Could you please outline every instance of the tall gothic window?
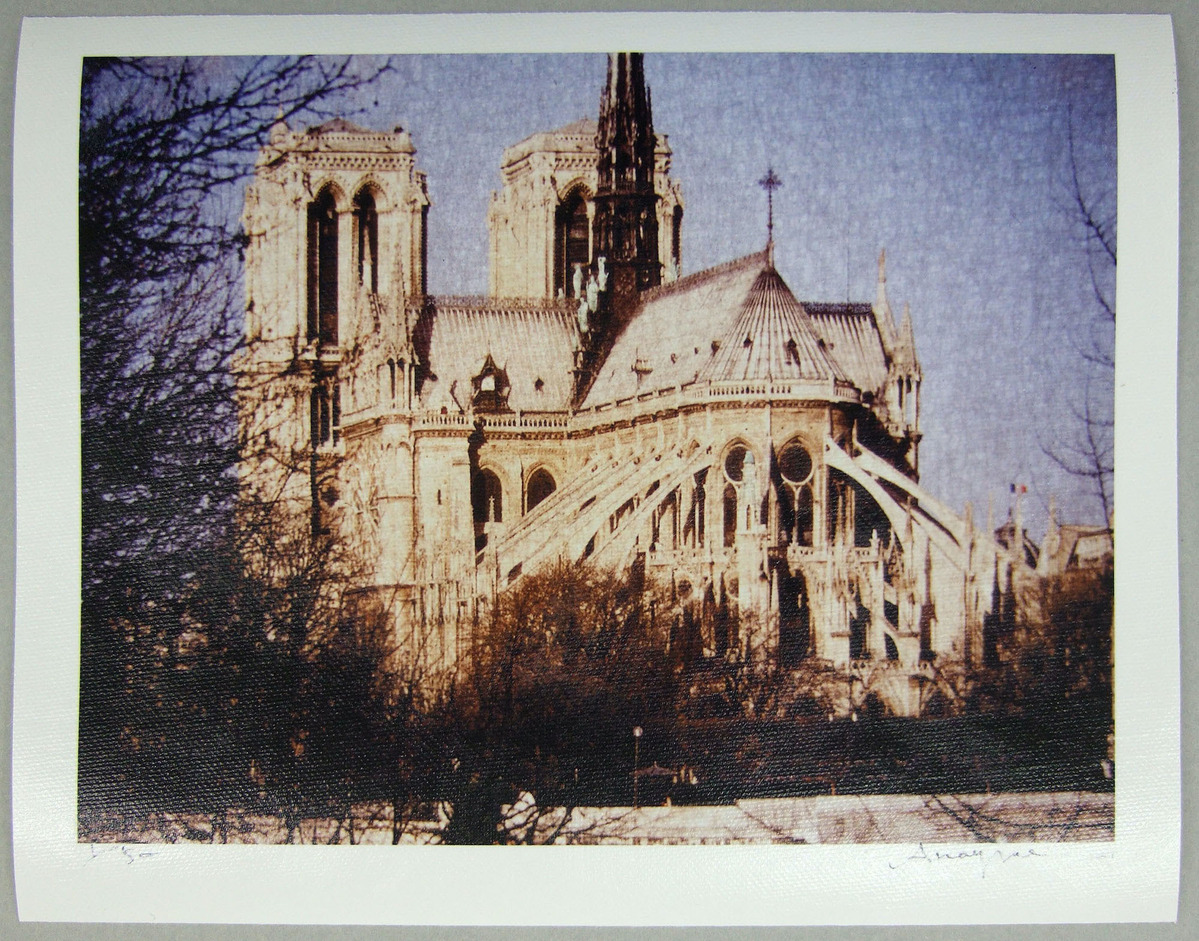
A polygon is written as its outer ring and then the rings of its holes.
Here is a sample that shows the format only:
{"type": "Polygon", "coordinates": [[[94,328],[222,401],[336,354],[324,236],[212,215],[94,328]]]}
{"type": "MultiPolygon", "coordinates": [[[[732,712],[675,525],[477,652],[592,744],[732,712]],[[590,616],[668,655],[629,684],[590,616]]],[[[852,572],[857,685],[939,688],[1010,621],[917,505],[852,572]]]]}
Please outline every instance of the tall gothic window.
{"type": "Polygon", "coordinates": [[[590,262],[590,228],[588,220],[586,199],[582,190],[575,190],[556,210],[555,270],[554,293],[565,292],[566,296],[574,296],[574,266],[578,264],[587,267],[590,262]]]}
{"type": "Polygon", "coordinates": [[[362,190],[356,197],[354,203],[354,212],[356,235],[357,279],[359,284],[371,292],[378,293],[378,220],[375,199],[368,190],[362,190]]]}
{"type": "Polygon", "coordinates": [[[336,345],[338,341],[338,217],[333,193],[326,188],[308,208],[308,340],[318,340],[323,345],[336,345]]]}
{"type": "Polygon", "coordinates": [[[726,548],[734,546],[737,528],[738,497],[735,489],[732,484],[726,484],[723,494],[723,543],[726,548]]]}
{"type": "Polygon", "coordinates": [[[676,205],[673,212],[671,235],[671,253],[673,262],[676,272],[681,274],[681,231],[683,216],[683,208],[676,205]]]}

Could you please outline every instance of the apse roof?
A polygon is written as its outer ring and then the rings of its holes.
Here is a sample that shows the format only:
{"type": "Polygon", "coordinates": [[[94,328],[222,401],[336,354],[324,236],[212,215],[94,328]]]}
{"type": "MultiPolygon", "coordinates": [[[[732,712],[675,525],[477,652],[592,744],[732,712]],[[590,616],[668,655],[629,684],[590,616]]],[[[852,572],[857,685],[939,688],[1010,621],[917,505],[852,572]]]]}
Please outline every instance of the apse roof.
{"type": "Polygon", "coordinates": [[[565,410],[569,407],[573,390],[572,376],[574,336],[573,315],[569,305],[554,302],[456,297],[430,298],[417,317],[417,347],[425,352],[431,373],[422,386],[422,399],[427,408],[456,410],[469,404],[472,390],[471,381],[480,371],[488,355],[507,375],[510,384],[507,405],[515,411],[565,410]]]}
{"type": "MultiPolygon", "coordinates": [[[[646,293],[640,307],[615,342],[587,395],[587,406],[702,380],[787,379],[855,381],[854,373],[844,368],[828,341],[772,265],[769,252],[763,251],[689,276],[646,293]]],[[[868,347],[869,337],[860,337],[861,346],[868,347]]],[[[873,344],[880,345],[875,331],[873,344]]]]}
{"type": "Polygon", "coordinates": [[[744,301],[730,333],[703,372],[702,378],[722,380],[760,379],[847,380],[847,376],[826,351],[824,340],[816,332],[805,311],[773,266],[768,264],[759,273],[744,301]]]}
{"type": "Polygon", "coordinates": [[[824,339],[827,349],[857,388],[863,391],[876,391],[882,388],[887,379],[888,365],[872,306],[868,303],[827,303],[805,302],[803,306],[815,328],[824,339]]]}
{"type": "Polygon", "coordinates": [[[639,309],[616,341],[593,382],[584,404],[591,405],[627,397],[651,390],[687,384],[695,381],[711,359],[735,321],[742,301],[746,297],[765,261],[765,252],[759,252],[685,277],[647,293],[639,309]],[[633,371],[640,361],[642,372],[633,371]]]}

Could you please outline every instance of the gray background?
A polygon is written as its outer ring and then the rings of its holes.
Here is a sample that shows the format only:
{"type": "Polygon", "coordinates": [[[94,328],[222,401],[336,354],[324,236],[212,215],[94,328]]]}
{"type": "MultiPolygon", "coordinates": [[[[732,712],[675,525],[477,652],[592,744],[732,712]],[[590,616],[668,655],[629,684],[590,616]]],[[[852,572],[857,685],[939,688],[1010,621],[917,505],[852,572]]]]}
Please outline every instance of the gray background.
{"type": "MultiPolygon", "coordinates": [[[[248,938],[275,939],[409,937],[415,938],[636,937],[684,938],[773,937],[880,939],[887,938],[1047,938],[1160,939],[1199,936],[1199,909],[1194,898],[1199,865],[1187,813],[1199,798],[1188,771],[1194,766],[1195,748],[1190,735],[1196,708],[1196,689],[1185,682],[1182,689],[1183,719],[1184,809],[1180,922],[1173,925],[900,928],[638,929],[417,928],[87,925],[18,924],[11,854],[11,708],[12,630],[0,630],[0,729],[3,735],[0,796],[0,937],[20,939],[114,938],[248,938]]],[[[13,87],[21,17],[169,13],[291,13],[437,11],[674,9],[680,5],[651,0],[571,2],[492,0],[356,0],[184,0],[174,3],[158,0],[14,0],[0,14],[0,66],[6,79],[0,122],[0,288],[0,533],[0,624],[11,625],[13,606],[13,400],[11,299],[11,157],[13,87]]],[[[794,0],[790,3],[694,2],[687,7],[700,10],[745,9],[948,11],[1136,12],[1173,14],[1180,89],[1182,160],[1182,205],[1179,422],[1182,625],[1190,625],[1199,604],[1195,579],[1185,576],[1196,567],[1196,547],[1188,532],[1195,525],[1199,488],[1194,461],[1188,460],[1199,436],[1199,405],[1193,393],[1199,374],[1195,353],[1199,338],[1194,302],[1199,293],[1199,225],[1193,217],[1199,185],[1195,164],[1199,157],[1199,5],[1192,0],[1140,3],[1123,0],[1008,0],[905,0],[794,0]]],[[[1182,672],[1188,677],[1199,656],[1199,644],[1184,629],[1182,639],[1182,672]]]]}

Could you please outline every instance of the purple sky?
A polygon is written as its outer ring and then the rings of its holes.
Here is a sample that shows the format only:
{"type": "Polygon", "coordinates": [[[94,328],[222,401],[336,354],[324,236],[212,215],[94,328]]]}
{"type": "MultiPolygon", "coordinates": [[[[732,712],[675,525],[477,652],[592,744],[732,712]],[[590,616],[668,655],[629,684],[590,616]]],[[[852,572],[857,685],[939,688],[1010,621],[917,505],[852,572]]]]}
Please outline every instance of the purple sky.
{"type": "MultiPolygon", "coordinates": [[[[765,196],[756,183],[770,164],[784,183],[774,196],[777,268],[801,300],[873,300],[878,250],[887,249],[889,295],[897,317],[910,302],[924,374],[921,468],[925,486],[958,509],[971,499],[980,523],[993,494],[998,522],[1006,515],[1011,481],[1029,485],[1026,517],[1039,537],[1050,493],[1056,495],[1066,521],[1094,521],[1100,516],[1091,484],[1065,474],[1041,450],[1077,433],[1082,399],[1089,382],[1094,403],[1105,415],[1111,412],[1110,381],[1081,357],[1097,312],[1082,230],[1071,206],[1070,126],[1082,189],[1095,204],[1114,213],[1116,128],[1114,67],[1112,57],[991,55],[646,55],[656,130],[668,135],[674,152],[673,174],[685,188],[684,273],[760,249],[765,241],[765,196]]],[[[362,96],[360,123],[383,129],[401,124],[411,132],[431,190],[429,284],[433,293],[484,293],[487,282],[486,206],[498,186],[501,150],[535,132],[596,114],[606,66],[604,55],[398,56],[396,73],[362,96]]]]}

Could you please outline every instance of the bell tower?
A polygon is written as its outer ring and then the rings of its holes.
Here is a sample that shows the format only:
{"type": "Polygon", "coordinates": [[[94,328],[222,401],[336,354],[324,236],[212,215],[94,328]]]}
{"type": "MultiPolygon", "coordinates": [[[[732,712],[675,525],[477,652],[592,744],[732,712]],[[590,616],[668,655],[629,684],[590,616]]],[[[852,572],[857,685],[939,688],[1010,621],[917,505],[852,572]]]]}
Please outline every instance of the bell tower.
{"type": "Polygon", "coordinates": [[[659,197],[655,189],[655,138],[649,90],[645,86],[642,53],[614,53],[609,56],[607,80],[601,99],[596,138],[598,155],[593,236],[594,258],[604,257],[610,274],[609,310],[596,326],[603,330],[609,321],[616,327],[635,309],[639,293],[662,282],[657,210],[659,197]]]}

